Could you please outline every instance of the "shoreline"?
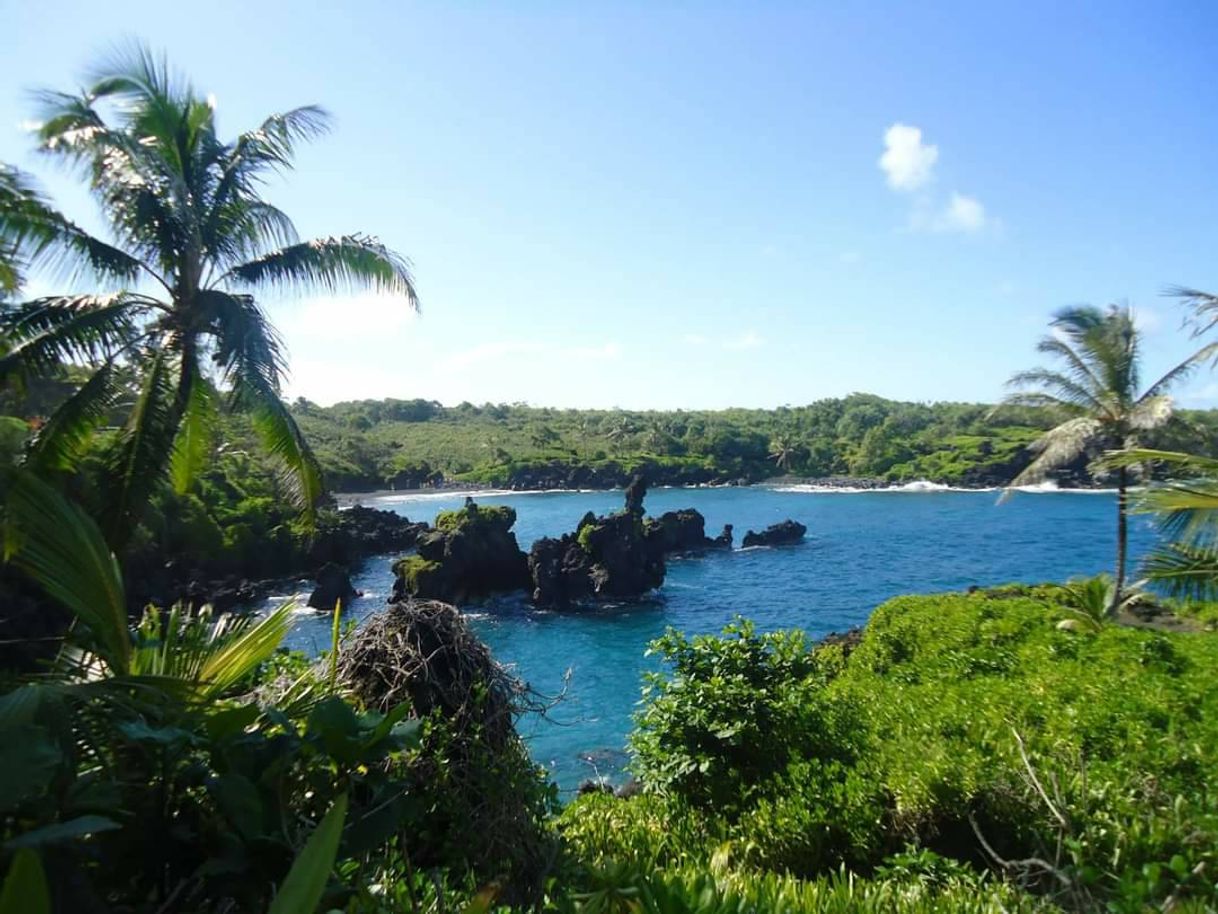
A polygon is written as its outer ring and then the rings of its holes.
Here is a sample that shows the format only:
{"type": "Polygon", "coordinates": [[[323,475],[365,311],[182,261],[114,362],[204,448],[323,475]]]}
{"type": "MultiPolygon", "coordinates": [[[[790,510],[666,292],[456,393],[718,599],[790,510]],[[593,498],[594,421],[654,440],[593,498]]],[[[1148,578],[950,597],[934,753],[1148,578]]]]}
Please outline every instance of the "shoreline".
{"type": "MultiPolygon", "coordinates": [[[[876,478],[839,476],[820,478],[781,476],[750,483],[701,484],[683,485],[655,485],[654,489],[677,489],[693,491],[726,488],[766,488],[787,492],[859,494],[888,492],[915,494],[989,492],[1001,492],[1007,489],[1007,485],[955,485],[923,479],[904,482],[891,482],[876,478]]],[[[335,504],[340,510],[362,504],[367,500],[382,500],[397,497],[405,499],[458,497],[478,494],[498,496],[554,493],[585,493],[622,491],[622,486],[600,487],[578,487],[510,488],[481,483],[460,483],[455,481],[438,486],[406,489],[386,489],[334,493],[335,504]]],[[[1010,491],[1031,494],[1065,493],[1100,494],[1115,492],[1113,488],[1097,485],[1076,485],[1052,480],[1032,485],[1012,487],[1010,491]]]]}

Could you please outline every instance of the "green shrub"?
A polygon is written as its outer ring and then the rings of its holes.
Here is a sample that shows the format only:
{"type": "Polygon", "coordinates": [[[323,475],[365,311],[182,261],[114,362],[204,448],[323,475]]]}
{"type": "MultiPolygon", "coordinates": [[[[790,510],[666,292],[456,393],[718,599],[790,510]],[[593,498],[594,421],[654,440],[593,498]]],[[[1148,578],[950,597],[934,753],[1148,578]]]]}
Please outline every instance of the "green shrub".
{"type": "Polygon", "coordinates": [[[1212,759],[1218,757],[1218,640],[1207,634],[1166,633],[1109,625],[1084,638],[1055,628],[1063,613],[1061,587],[1010,587],[987,592],[897,598],[876,610],[859,646],[844,659],[840,646],[817,652],[796,633],[761,635],[737,621],[718,638],[686,639],[671,632],[653,646],[671,663],[670,673],[650,676],[632,743],[636,770],[649,790],[692,804],[748,865],[807,875],[846,864],[866,871],[909,842],[961,860],[995,866],[995,858],[1046,861],[1009,867],[1012,875],[1077,905],[1104,904],[1131,911],[1172,899],[1218,902],[1218,891],[1209,875],[1218,867],[1218,793],[1212,759]]]}
{"type": "Polygon", "coordinates": [[[725,629],[723,637],[701,636],[690,639],[672,629],[652,644],[649,652],[660,654],[671,666],[671,673],[647,674],[643,701],[630,742],[634,770],[648,788],[675,795],[693,804],[728,812],[749,806],[751,795],[769,779],[785,771],[792,759],[814,757],[850,759],[854,749],[848,730],[853,710],[849,703],[831,704],[824,699],[825,675],[801,632],[758,634],[752,624],[739,618],[725,629]]]}

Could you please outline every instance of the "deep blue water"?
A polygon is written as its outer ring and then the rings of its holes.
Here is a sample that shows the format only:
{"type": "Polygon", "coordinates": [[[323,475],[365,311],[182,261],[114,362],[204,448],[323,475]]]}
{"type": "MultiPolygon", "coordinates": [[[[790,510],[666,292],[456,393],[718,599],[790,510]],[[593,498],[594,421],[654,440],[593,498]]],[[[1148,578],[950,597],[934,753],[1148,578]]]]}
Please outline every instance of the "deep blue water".
{"type": "MultiPolygon", "coordinates": [[[[521,724],[535,758],[548,767],[564,790],[597,773],[620,780],[631,713],[639,696],[642,671],[655,665],[642,656],[648,643],[671,625],[690,634],[717,631],[737,613],[749,617],[762,629],[801,627],[814,637],[863,623],[876,605],[897,594],[966,589],[970,585],[1057,580],[1111,569],[1115,546],[1115,497],[1109,493],[1018,493],[1001,505],[994,492],[807,492],[756,487],[690,490],[658,489],[647,495],[648,513],[694,506],[706,516],[708,534],[716,535],[724,523],[733,523],[738,544],[744,533],[789,517],[809,526],[807,541],[799,546],[733,551],[670,561],[667,579],[655,598],[643,603],[570,614],[533,611],[518,597],[465,608],[499,660],[514,665],[519,675],[541,693],[556,694],[571,671],[566,699],[544,719],[526,720],[521,724]]],[[[524,550],[538,537],[571,531],[588,509],[600,514],[621,508],[621,492],[477,494],[479,503],[513,505],[519,514],[515,530],[524,550]]],[[[354,579],[366,596],[352,603],[349,612],[356,620],[382,607],[393,582],[388,557],[369,560],[354,579]]],[[[394,510],[415,520],[430,520],[436,512],[462,505],[461,493],[425,493],[364,500],[366,504],[394,510]]],[[[317,651],[329,645],[330,620],[302,609],[289,645],[317,651]]],[[[1130,545],[1136,558],[1155,536],[1146,519],[1133,518],[1130,545]]]]}

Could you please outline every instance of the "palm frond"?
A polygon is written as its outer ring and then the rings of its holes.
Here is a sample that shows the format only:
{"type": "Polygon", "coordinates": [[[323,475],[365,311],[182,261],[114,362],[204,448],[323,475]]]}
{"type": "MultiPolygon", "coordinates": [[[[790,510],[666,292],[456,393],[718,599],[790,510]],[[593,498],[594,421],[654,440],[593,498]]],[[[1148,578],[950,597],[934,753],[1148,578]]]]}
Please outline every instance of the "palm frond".
{"type": "Polygon", "coordinates": [[[250,169],[255,166],[259,168],[273,166],[282,170],[291,168],[297,145],[322,136],[330,130],[331,117],[325,109],[316,105],[308,105],[275,114],[265,119],[259,127],[240,136],[234,145],[232,162],[242,167],[244,176],[251,176],[250,169]]]}
{"type": "Polygon", "coordinates": [[[1218,358],[1218,343],[1213,343],[1202,347],[1187,358],[1166,372],[1157,380],[1148,387],[1142,399],[1151,398],[1161,395],[1178,383],[1188,378],[1206,361],[1212,361],[1218,358]]]}
{"type": "Polygon", "coordinates": [[[1187,482],[1176,482],[1154,487],[1142,493],[1135,502],[1135,509],[1141,513],[1151,513],[1159,515],[1159,525],[1166,535],[1180,541],[1193,544],[1218,542],[1218,480],[1210,478],[1187,482]]]}
{"type": "Polygon", "coordinates": [[[1028,407],[1048,409],[1067,414],[1077,414],[1082,412],[1082,408],[1076,404],[1062,399],[1049,393],[1030,391],[1020,391],[1008,395],[987,413],[987,418],[992,418],[1000,413],[1007,407],[1028,407]]]}
{"type": "Polygon", "coordinates": [[[182,380],[179,389],[179,396],[183,397],[185,404],[170,458],[170,478],[176,492],[180,494],[187,492],[206,464],[213,444],[218,416],[215,391],[194,365],[188,370],[184,361],[182,380]]]}
{"type": "Polygon", "coordinates": [[[1068,372],[1076,384],[1087,390],[1092,399],[1098,399],[1098,395],[1103,389],[1103,385],[1093,369],[1072,347],[1058,337],[1050,335],[1042,338],[1037,345],[1037,350],[1043,354],[1055,356],[1065,363],[1068,372]]]}
{"type": "Polygon", "coordinates": [[[42,298],[0,313],[0,335],[6,338],[8,349],[0,359],[0,381],[15,375],[27,379],[52,374],[66,361],[97,361],[129,343],[145,306],[142,298],[124,293],[103,296],[89,295],[42,298]]]}
{"type": "Polygon", "coordinates": [[[61,603],[86,625],[96,641],[95,650],[113,672],[120,674],[128,672],[131,650],[124,588],[120,567],[95,522],[84,511],[28,470],[18,469],[7,473],[4,499],[5,555],[52,598],[61,603]]]}
{"type": "Polygon", "coordinates": [[[111,359],[102,364],[85,383],[57,408],[38,432],[31,445],[24,462],[27,467],[39,473],[73,470],[84,455],[97,429],[105,423],[125,391],[115,361],[111,359]]]}
{"type": "Polygon", "coordinates": [[[1128,411],[1126,417],[1126,422],[1129,428],[1136,430],[1152,430],[1160,427],[1167,423],[1172,416],[1174,406],[1172,398],[1163,394],[1155,395],[1146,394],[1135,403],[1128,411]]]}
{"type": "Polygon", "coordinates": [[[1166,463],[1200,475],[1207,474],[1218,476],[1218,459],[1184,453],[1142,448],[1133,448],[1127,450],[1108,452],[1105,456],[1105,460],[1114,467],[1144,463],[1166,463]]]}
{"type": "Polygon", "coordinates": [[[279,396],[263,389],[242,387],[238,393],[239,401],[249,406],[253,425],[263,447],[278,465],[280,480],[290,501],[302,512],[307,523],[312,524],[318,503],[324,493],[321,470],[316,458],[298,426],[279,396]]]}
{"type": "Polygon", "coordinates": [[[1078,458],[1103,430],[1103,425],[1099,420],[1088,417],[1079,417],[1068,420],[1048,431],[1033,443],[1029,448],[1038,455],[1011,483],[1007,490],[1018,486],[1034,484],[1044,480],[1049,472],[1078,458]]]}
{"type": "Polygon", "coordinates": [[[1042,393],[1048,393],[1061,403],[1103,414],[1108,411],[1105,405],[1092,390],[1061,373],[1043,369],[1033,369],[1015,373],[1007,383],[1008,387],[1025,388],[1039,387],[1042,393]]]}
{"type": "Polygon", "coordinates": [[[1218,325],[1218,295],[1193,288],[1178,286],[1173,286],[1165,290],[1165,294],[1178,299],[1193,312],[1187,322],[1191,326],[1194,337],[1201,336],[1218,325]]]}
{"type": "Polygon", "coordinates": [[[138,277],[141,267],[139,260],[88,233],[59,213],[41,193],[30,178],[12,167],[0,164],[0,244],[11,264],[10,270],[0,277],[0,291],[15,291],[25,270],[35,266],[70,279],[85,273],[100,279],[115,279],[129,283],[138,277]]]}
{"type": "Polygon", "coordinates": [[[267,286],[290,292],[320,289],[329,292],[369,288],[375,291],[405,296],[411,308],[418,309],[418,300],[408,263],[372,238],[360,234],[304,242],[283,248],[231,269],[221,280],[252,287],[267,286]]]}
{"type": "Polygon", "coordinates": [[[209,606],[196,611],[179,604],[167,612],[155,607],[148,607],[136,630],[130,671],[131,675],[168,682],[175,682],[199,699],[211,699],[222,695],[244,679],[275,652],[290,628],[292,604],[286,603],[262,618],[230,613],[215,618],[209,606]]]}
{"type": "Polygon", "coordinates": [[[175,382],[174,357],[163,348],[150,355],[144,374],[143,386],[119,439],[108,460],[110,483],[104,494],[103,519],[109,542],[117,546],[123,544],[137,523],[150,495],[164,479],[181,419],[182,407],[175,382]]]}
{"type": "Polygon", "coordinates": [[[1195,546],[1183,543],[1167,543],[1154,549],[1144,561],[1142,568],[1148,579],[1172,596],[1185,599],[1208,600],[1218,599],[1218,550],[1213,546],[1195,546]]]}

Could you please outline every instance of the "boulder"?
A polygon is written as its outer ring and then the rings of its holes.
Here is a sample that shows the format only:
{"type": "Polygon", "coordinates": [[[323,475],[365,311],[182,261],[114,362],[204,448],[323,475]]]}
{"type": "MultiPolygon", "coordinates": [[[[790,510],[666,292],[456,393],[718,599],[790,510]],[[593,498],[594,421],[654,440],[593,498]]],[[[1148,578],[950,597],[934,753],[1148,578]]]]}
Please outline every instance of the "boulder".
{"type": "Polygon", "coordinates": [[[788,519],[770,526],[759,533],[749,530],[742,541],[745,548],[755,546],[772,546],[790,544],[800,542],[804,537],[807,531],[806,525],[788,519]]]}
{"type": "Polygon", "coordinates": [[[435,526],[419,537],[416,544],[417,554],[399,560],[392,565],[396,576],[391,602],[406,598],[431,599],[455,603],[479,599],[495,593],[529,588],[531,581],[527,559],[511,530],[516,520],[515,510],[508,506],[482,507],[469,498],[460,510],[444,512],[437,516],[435,526]]]}
{"type": "Polygon", "coordinates": [[[602,518],[587,514],[581,519],[576,532],[557,539],[547,538],[535,542],[528,558],[534,602],[541,606],[566,607],[588,600],[620,600],[637,598],[662,585],[666,571],[662,551],[648,538],[642,514],[642,501],[647,489],[644,481],[637,476],[625,492],[625,510],[602,518]]]}
{"type": "Polygon", "coordinates": [[[353,587],[347,567],[331,562],[323,566],[318,573],[316,579],[317,585],[310,595],[307,605],[311,608],[332,612],[337,602],[341,601],[343,606],[347,607],[353,599],[361,594],[353,587]]]}
{"type": "Polygon", "coordinates": [[[532,582],[532,599],[538,605],[550,607],[568,607],[592,597],[593,589],[591,577],[592,559],[588,552],[580,547],[576,535],[568,534],[558,539],[544,537],[533,544],[527,560],[532,582]]]}
{"type": "Polygon", "coordinates": [[[649,547],[663,555],[696,552],[717,548],[730,548],[732,544],[732,525],[726,525],[723,534],[713,539],[707,537],[705,533],[705,519],[696,509],[687,508],[662,514],[657,518],[647,519],[644,524],[645,534],[649,547]]]}

